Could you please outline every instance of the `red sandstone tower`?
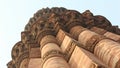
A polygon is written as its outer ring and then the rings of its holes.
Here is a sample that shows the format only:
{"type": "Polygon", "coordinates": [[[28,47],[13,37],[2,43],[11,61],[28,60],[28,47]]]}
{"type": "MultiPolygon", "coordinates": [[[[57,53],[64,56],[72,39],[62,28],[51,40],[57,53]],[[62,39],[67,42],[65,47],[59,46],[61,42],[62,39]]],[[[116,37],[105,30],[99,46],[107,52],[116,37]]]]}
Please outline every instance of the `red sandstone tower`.
{"type": "Polygon", "coordinates": [[[40,10],[36,13],[35,12],[34,17],[30,18],[30,19],[23,32],[21,32],[21,41],[17,42],[14,46],[11,53],[12,57],[12,60],[7,64],[8,68],[120,68],[120,29],[116,26],[112,26],[110,22],[104,17],[99,15],[94,15],[88,10],[83,13],[79,13],[78,11],[72,10],[68,10],[64,8],[57,8],[55,7],[50,9],[48,8],[40,10]]]}

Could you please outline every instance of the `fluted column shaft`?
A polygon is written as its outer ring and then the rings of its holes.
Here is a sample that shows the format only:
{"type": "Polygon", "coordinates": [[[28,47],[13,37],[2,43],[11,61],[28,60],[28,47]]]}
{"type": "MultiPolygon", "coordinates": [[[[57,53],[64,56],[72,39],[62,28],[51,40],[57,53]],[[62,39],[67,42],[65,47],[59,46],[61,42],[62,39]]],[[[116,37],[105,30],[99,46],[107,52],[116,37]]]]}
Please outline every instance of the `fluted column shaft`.
{"type": "Polygon", "coordinates": [[[65,68],[69,68],[69,65],[68,64],[63,57],[62,52],[62,51],[57,43],[57,42],[56,38],[52,35],[47,35],[43,37],[40,42],[41,48],[40,46],[41,53],[41,57],[43,60],[42,68],[62,68],[60,67],[65,68]]]}
{"type": "Polygon", "coordinates": [[[73,36],[74,37],[82,44],[81,48],[82,47],[92,52],[93,53],[107,65],[111,68],[120,68],[120,64],[119,66],[120,62],[120,44],[117,44],[119,43],[113,41],[109,39],[106,39],[105,37],[98,34],[82,27],[83,26],[76,26],[72,28],[71,28],[70,32],[73,36]]]}
{"type": "Polygon", "coordinates": [[[81,26],[76,26],[72,28],[71,27],[70,33],[73,37],[74,38],[79,41],[82,45],[80,46],[87,50],[93,53],[94,52],[94,48],[96,44],[97,43],[104,38],[101,36],[100,36],[94,32],[91,31],[81,26]]]}

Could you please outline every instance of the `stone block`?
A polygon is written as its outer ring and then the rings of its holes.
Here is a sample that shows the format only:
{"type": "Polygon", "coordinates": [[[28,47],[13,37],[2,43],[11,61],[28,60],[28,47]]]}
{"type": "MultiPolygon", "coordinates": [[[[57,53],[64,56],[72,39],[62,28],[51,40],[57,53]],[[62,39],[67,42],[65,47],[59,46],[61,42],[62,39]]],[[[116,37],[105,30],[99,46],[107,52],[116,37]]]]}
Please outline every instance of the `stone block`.
{"type": "Polygon", "coordinates": [[[40,58],[41,54],[40,56],[41,52],[40,54],[40,47],[36,48],[31,48],[30,53],[30,58],[40,58]]]}
{"type": "Polygon", "coordinates": [[[77,46],[76,46],[69,61],[69,63],[71,67],[72,68],[106,68],[108,67],[104,65],[96,56],[89,52],[77,46]]]}
{"type": "Polygon", "coordinates": [[[61,48],[63,52],[64,54],[65,52],[66,58],[68,61],[75,47],[75,41],[70,37],[66,35],[61,45],[61,48]]]}
{"type": "Polygon", "coordinates": [[[64,39],[65,35],[66,35],[64,31],[60,29],[59,32],[58,32],[56,37],[59,43],[60,45],[64,39]]]}

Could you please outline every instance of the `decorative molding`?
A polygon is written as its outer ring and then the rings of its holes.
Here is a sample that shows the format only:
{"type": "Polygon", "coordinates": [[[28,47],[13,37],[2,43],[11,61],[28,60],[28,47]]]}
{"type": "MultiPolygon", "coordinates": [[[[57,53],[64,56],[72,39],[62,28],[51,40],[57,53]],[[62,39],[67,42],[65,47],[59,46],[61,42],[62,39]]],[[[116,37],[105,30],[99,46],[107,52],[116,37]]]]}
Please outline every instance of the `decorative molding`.
{"type": "Polygon", "coordinates": [[[48,43],[54,43],[58,45],[59,45],[57,40],[54,36],[50,35],[45,35],[47,36],[44,36],[40,42],[40,46],[41,44],[40,48],[41,50],[43,46],[44,48],[44,44],[45,45],[48,43]]]}
{"type": "Polygon", "coordinates": [[[72,53],[73,52],[76,45],[76,43],[73,39],[71,43],[70,41],[69,48],[68,46],[65,52],[65,58],[68,62],[70,58],[72,53]]]}
{"type": "Polygon", "coordinates": [[[18,57],[16,62],[14,63],[16,63],[16,67],[19,68],[20,68],[20,66],[21,62],[25,59],[29,59],[29,51],[27,51],[23,53],[18,57]]]}
{"type": "MultiPolygon", "coordinates": [[[[51,23],[55,26],[56,24],[54,23],[58,22],[60,24],[56,27],[54,28],[57,28],[58,26],[63,29],[64,28],[64,30],[67,31],[74,26],[77,25],[77,24],[87,28],[91,28],[95,26],[98,27],[102,28],[109,31],[114,32],[118,34],[120,34],[120,29],[118,27],[112,26],[110,22],[103,16],[99,15],[95,15],[94,17],[93,13],[88,10],[84,11],[86,12],[80,13],[78,11],[72,10],[68,10],[62,7],[58,8],[56,7],[52,7],[54,8],[49,9],[51,8],[45,8],[47,9],[44,8],[36,12],[32,18],[31,17],[28,23],[25,28],[25,31],[30,31],[30,28],[31,30],[34,23],[38,23],[41,24],[38,22],[43,21],[44,21],[45,26],[46,25],[50,23],[51,23]],[[111,28],[114,28],[112,31],[111,28]],[[65,29],[65,28],[69,28],[67,29],[65,29]]],[[[43,27],[46,28],[48,27],[43,27]]],[[[56,31],[58,31],[57,29],[56,31]]]]}
{"type": "Polygon", "coordinates": [[[37,39],[36,37],[38,44],[41,42],[42,38],[46,36],[47,35],[51,35],[55,36],[54,30],[49,29],[45,29],[41,31],[37,34],[37,39]]]}
{"type": "Polygon", "coordinates": [[[48,52],[43,56],[45,57],[42,57],[42,62],[41,66],[42,68],[44,64],[47,60],[48,59],[52,57],[61,57],[65,59],[65,57],[66,55],[60,51],[56,50],[52,50],[48,52]]]}
{"type": "MultiPolygon", "coordinates": [[[[16,67],[17,68],[21,67],[19,66],[22,61],[25,57],[26,59],[26,56],[29,56],[28,48],[26,48],[24,44],[23,45],[22,41],[19,41],[19,42],[15,44],[12,50],[12,54],[11,52],[12,56],[12,62],[13,60],[15,64],[14,64],[16,67]],[[23,59],[22,59],[22,58],[23,58],[23,59]]],[[[28,58],[29,57],[27,57],[27,58],[28,58]]]]}
{"type": "Polygon", "coordinates": [[[12,61],[8,62],[7,66],[9,67],[7,68],[16,68],[15,64],[13,60],[10,60],[12,61]]]}
{"type": "Polygon", "coordinates": [[[94,51],[94,49],[97,43],[102,40],[106,38],[106,37],[98,35],[93,35],[88,41],[87,39],[86,46],[85,48],[91,52],[93,53],[94,51]],[[88,45],[90,46],[87,46],[88,45]]]}
{"type": "Polygon", "coordinates": [[[15,60],[20,54],[22,50],[21,51],[22,47],[20,47],[25,45],[20,41],[17,43],[16,43],[12,49],[12,51],[11,55],[13,60],[15,60]]]}
{"type": "Polygon", "coordinates": [[[52,50],[48,52],[41,58],[44,60],[46,60],[51,57],[58,56],[62,56],[62,58],[64,54],[60,51],[58,50],[52,50]]]}
{"type": "Polygon", "coordinates": [[[78,37],[80,33],[86,30],[87,30],[87,29],[83,27],[78,25],[79,26],[74,26],[74,27],[70,29],[70,33],[73,37],[74,39],[78,40],[78,37]]]}
{"type": "Polygon", "coordinates": [[[97,33],[101,35],[104,35],[107,31],[107,30],[100,28],[96,27],[92,27],[90,30],[97,33]]]}
{"type": "Polygon", "coordinates": [[[112,23],[111,25],[110,21],[108,21],[105,17],[100,15],[96,15],[95,17],[94,15],[95,21],[95,26],[101,28],[105,29],[105,30],[110,27],[112,27],[112,23]]]}
{"type": "Polygon", "coordinates": [[[24,44],[29,43],[34,43],[36,41],[34,37],[33,36],[30,31],[25,31],[21,32],[21,40],[24,44]]]}

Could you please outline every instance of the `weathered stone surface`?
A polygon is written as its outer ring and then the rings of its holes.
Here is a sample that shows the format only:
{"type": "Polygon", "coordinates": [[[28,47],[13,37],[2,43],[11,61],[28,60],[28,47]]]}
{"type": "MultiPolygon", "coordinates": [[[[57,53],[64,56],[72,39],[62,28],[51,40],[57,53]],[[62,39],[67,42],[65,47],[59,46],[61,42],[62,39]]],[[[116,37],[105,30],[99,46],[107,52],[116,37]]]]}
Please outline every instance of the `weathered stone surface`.
{"type": "Polygon", "coordinates": [[[116,35],[116,34],[109,32],[107,32],[103,35],[117,42],[120,42],[120,35],[116,35]]]}
{"type": "Polygon", "coordinates": [[[16,68],[15,61],[13,60],[9,62],[8,62],[7,66],[9,67],[7,68],[16,68]]]}
{"type": "Polygon", "coordinates": [[[73,37],[74,39],[78,40],[79,35],[82,31],[87,30],[87,29],[81,26],[76,26],[70,29],[70,33],[73,37]]]}
{"type": "Polygon", "coordinates": [[[41,67],[42,59],[41,58],[31,58],[29,62],[28,68],[43,68],[41,67]]]}
{"type": "Polygon", "coordinates": [[[44,63],[43,68],[70,68],[70,67],[64,59],[60,57],[53,57],[49,59],[44,63]]]}
{"type": "Polygon", "coordinates": [[[45,47],[43,46],[49,43],[53,43],[58,44],[57,40],[54,36],[50,35],[46,35],[48,36],[43,37],[40,42],[40,46],[41,44],[40,48],[42,49],[42,47],[45,47]]]}
{"type": "Polygon", "coordinates": [[[58,41],[59,44],[61,45],[64,39],[66,34],[63,30],[59,30],[59,32],[58,32],[56,37],[58,41]]]}
{"type": "Polygon", "coordinates": [[[61,45],[66,35],[70,37],[71,37],[71,35],[63,30],[61,29],[60,29],[56,36],[56,38],[58,41],[59,45],[61,45]]]}
{"type": "Polygon", "coordinates": [[[91,30],[95,32],[108,38],[120,43],[120,35],[118,35],[114,33],[108,31],[101,28],[95,27],[91,28],[91,30]]]}
{"type": "MultiPolygon", "coordinates": [[[[45,45],[41,50],[41,57],[45,57],[44,56],[48,57],[46,56],[48,52],[51,52],[52,55],[52,53],[51,51],[54,51],[53,53],[54,54],[54,52],[60,52],[62,53],[62,51],[58,46],[57,44],[53,43],[49,43],[45,45]]],[[[56,54],[57,54],[58,53],[56,53],[56,54]]]]}
{"type": "Polygon", "coordinates": [[[90,52],[94,52],[94,49],[97,43],[102,39],[103,39],[103,37],[94,32],[93,32],[89,30],[85,30],[79,34],[78,41],[83,45],[83,49],[84,48],[90,51],[90,52]]]}
{"type": "Polygon", "coordinates": [[[94,52],[95,55],[107,65],[111,68],[120,68],[118,64],[120,59],[120,44],[118,44],[118,43],[108,39],[103,39],[105,40],[101,40],[96,46],[94,52]]]}
{"type": "Polygon", "coordinates": [[[40,42],[41,48],[40,46],[41,54],[41,58],[43,59],[42,68],[54,68],[52,67],[57,68],[61,67],[65,68],[69,68],[69,66],[67,62],[65,61],[63,53],[60,47],[59,48],[59,44],[57,44],[57,39],[52,35],[46,35],[45,38],[44,36],[40,42]]]}
{"type": "Polygon", "coordinates": [[[69,61],[69,63],[71,67],[72,68],[107,68],[100,60],[91,53],[77,46],[76,46],[69,61]]]}
{"type": "Polygon", "coordinates": [[[28,68],[28,63],[29,63],[28,59],[24,59],[24,61],[23,59],[20,65],[20,68],[28,68]]]}
{"type": "Polygon", "coordinates": [[[91,27],[93,28],[89,29],[101,35],[105,34],[107,31],[107,30],[96,27],[91,27]]]}
{"type": "Polygon", "coordinates": [[[74,50],[76,45],[75,40],[70,37],[66,35],[61,45],[61,48],[64,54],[65,54],[65,59],[66,57],[67,61],[70,59],[72,52],[73,54],[73,50],[74,50]]]}
{"type": "Polygon", "coordinates": [[[31,48],[30,51],[30,58],[40,58],[41,56],[40,48],[39,47],[37,48],[31,48]]]}

